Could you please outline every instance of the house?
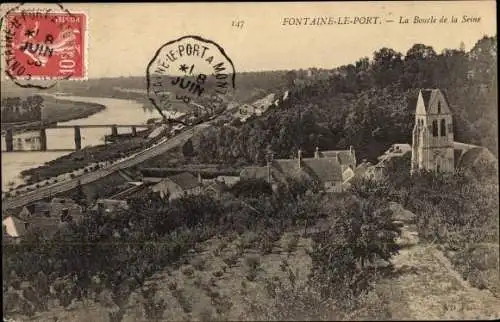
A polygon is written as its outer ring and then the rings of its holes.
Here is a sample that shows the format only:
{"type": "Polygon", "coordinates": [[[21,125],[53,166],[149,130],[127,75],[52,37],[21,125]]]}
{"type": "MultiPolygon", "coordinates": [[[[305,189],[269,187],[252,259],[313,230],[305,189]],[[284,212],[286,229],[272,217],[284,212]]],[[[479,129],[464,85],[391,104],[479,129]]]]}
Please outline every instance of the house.
{"type": "Polygon", "coordinates": [[[263,113],[272,105],[276,95],[273,93],[272,93],[254,102],[252,105],[256,107],[256,113],[259,114],[259,113],[262,114],[263,113]]]}
{"type": "Polygon", "coordinates": [[[220,200],[222,196],[222,194],[226,191],[227,187],[225,184],[216,181],[206,186],[203,190],[205,194],[210,196],[215,199],[220,200]]]}
{"type": "Polygon", "coordinates": [[[380,156],[378,158],[379,161],[387,161],[393,158],[402,157],[410,154],[412,150],[412,148],[410,144],[392,144],[391,147],[380,156]]]}
{"type": "Polygon", "coordinates": [[[124,200],[108,199],[98,199],[95,204],[91,209],[92,211],[96,211],[100,214],[110,213],[109,214],[118,212],[119,211],[128,210],[129,208],[128,202],[124,200]]]}
{"type": "Polygon", "coordinates": [[[73,218],[78,219],[82,216],[83,209],[71,199],[67,198],[54,198],[50,203],[46,202],[36,202],[23,207],[18,215],[19,218],[28,222],[29,222],[36,218],[43,217],[59,218],[63,213],[73,217],[73,218]]]}
{"type": "Polygon", "coordinates": [[[151,188],[153,192],[159,192],[162,199],[163,198],[167,198],[171,200],[187,195],[197,195],[201,193],[202,186],[201,181],[201,177],[197,178],[191,174],[187,172],[183,172],[178,174],[168,177],[162,180],[151,188]]]}
{"type": "Polygon", "coordinates": [[[2,228],[4,233],[4,237],[18,238],[26,234],[26,229],[25,222],[21,219],[15,216],[8,216],[2,220],[2,228]]]}
{"type": "Polygon", "coordinates": [[[244,104],[239,107],[239,114],[242,118],[246,118],[253,115],[256,115],[258,110],[254,105],[250,104],[244,104]]]}
{"type": "Polygon", "coordinates": [[[298,150],[298,159],[277,159],[268,162],[267,166],[261,167],[247,167],[242,170],[240,174],[241,179],[263,179],[270,183],[274,191],[279,183],[287,185],[287,179],[290,178],[301,181],[310,180],[317,183],[323,192],[341,192],[344,188],[344,182],[348,181],[353,175],[353,170],[346,164],[344,169],[337,156],[333,157],[322,157],[317,153],[314,158],[302,158],[302,151],[298,150]]]}
{"type": "Polygon", "coordinates": [[[36,231],[50,238],[58,231],[69,223],[74,222],[81,222],[83,219],[82,207],[73,202],[71,199],[58,199],[51,202],[37,202],[23,207],[17,216],[10,216],[4,219],[7,234],[13,237],[21,237],[27,234],[30,234],[36,231]]]}
{"type": "Polygon", "coordinates": [[[350,167],[353,171],[355,169],[357,164],[355,152],[354,148],[352,146],[347,150],[332,150],[320,151],[317,146],[314,157],[317,159],[322,158],[335,158],[341,165],[350,167]]]}
{"type": "Polygon", "coordinates": [[[216,177],[215,181],[218,182],[222,183],[229,187],[230,187],[239,182],[240,178],[239,176],[233,176],[221,175],[216,177]]]}

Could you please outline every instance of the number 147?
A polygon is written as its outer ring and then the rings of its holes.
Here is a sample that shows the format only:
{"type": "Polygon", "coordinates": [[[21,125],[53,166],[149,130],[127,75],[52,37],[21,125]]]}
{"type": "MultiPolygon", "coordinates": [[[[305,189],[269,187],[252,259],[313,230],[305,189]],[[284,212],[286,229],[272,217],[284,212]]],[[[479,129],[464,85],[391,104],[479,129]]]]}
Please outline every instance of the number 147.
{"type": "Polygon", "coordinates": [[[243,28],[244,25],[244,21],[242,20],[234,20],[236,21],[232,21],[232,27],[241,28],[239,29],[243,28]]]}

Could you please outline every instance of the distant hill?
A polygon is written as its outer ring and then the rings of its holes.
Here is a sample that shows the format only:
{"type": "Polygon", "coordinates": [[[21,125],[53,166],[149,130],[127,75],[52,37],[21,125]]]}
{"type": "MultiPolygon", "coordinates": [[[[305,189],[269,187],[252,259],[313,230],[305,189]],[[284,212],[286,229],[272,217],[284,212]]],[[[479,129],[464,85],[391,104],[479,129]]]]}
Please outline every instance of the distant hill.
{"type": "MultiPolygon", "coordinates": [[[[144,104],[144,107],[150,109],[154,108],[147,98],[147,84],[145,76],[130,76],[128,77],[122,77],[91,79],[84,81],[59,81],[53,88],[46,90],[46,92],[55,93],[60,92],[80,96],[111,97],[116,98],[136,100],[144,104]]],[[[264,71],[262,72],[245,72],[236,74],[236,88],[234,92],[226,97],[226,102],[231,101],[236,101],[241,103],[250,102],[278,89],[282,89],[286,87],[286,71],[264,71]]],[[[2,82],[2,97],[20,97],[32,95],[41,90],[21,88],[10,81],[2,82]]],[[[181,111],[182,108],[177,105],[176,108],[181,111]]],[[[203,104],[203,99],[196,103],[203,104]]]]}

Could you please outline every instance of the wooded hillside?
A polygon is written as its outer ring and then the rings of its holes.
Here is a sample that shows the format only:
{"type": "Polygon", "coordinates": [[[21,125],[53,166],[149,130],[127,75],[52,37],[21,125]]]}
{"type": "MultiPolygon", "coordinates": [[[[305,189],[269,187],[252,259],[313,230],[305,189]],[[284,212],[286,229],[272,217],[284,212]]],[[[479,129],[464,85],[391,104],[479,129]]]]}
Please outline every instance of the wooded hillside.
{"type": "Polygon", "coordinates": [[[431,47],[423,44],[415,44],[404,54],[389,48],[383,48],[375,52],[372,59],[365,57],[351,64],[328,71],[311,69],[312,75],[308,75],[302,71],[291,71],[286,74],[284,83],[292,84],[289,99],[262,117],[251,120],[237,129],[225,127],[204,136],[200,141],[200,146],[212,146],[207,143],[216,143],[217,149],[199,150],[200,158],[206,161],[230,162],[236,160],[255,163],[263,161],[266,150],[271,149],[278,157],[288,157],[299,148],[310,154],[317,146],[321,149],[334,149],[348,148],[350,144],[356,148],[358,159],[366,158],[373,160],[393,143],[410,143],[414,119],[415,102],[420,88],[439,88],[447,93],[454,117],[455,140],[485,146],[498,156],[497,139],[497,38],[484,36],[468,53],[463,49],[447,49],[439,54],[431,47]]]}

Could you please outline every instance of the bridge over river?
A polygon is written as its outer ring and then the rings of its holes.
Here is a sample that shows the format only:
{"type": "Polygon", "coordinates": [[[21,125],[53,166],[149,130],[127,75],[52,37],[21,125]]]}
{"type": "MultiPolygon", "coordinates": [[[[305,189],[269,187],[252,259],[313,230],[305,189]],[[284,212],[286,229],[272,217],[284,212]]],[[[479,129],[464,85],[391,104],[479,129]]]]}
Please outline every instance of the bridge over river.
{"type": "Polygon", "coordinates": [[[111,174],[122,169],[126,169],[162,154],[184,143],[193,136],[196,131],[202,130],[216,120],[217,119],[185,129],[177,135],[171,138],[164,138],[152,146],[144,149],[139,152],[130,155],[111,165],[62,181],[55,182],[39,188],[33,191],[24,191],[14,196],[6,197],[2,199],[2,210],[17,208],[42,199],[47,198],[56,194],[65,192],[75,188],[80,184],[86,184],[94,182],[111,174]]]}

